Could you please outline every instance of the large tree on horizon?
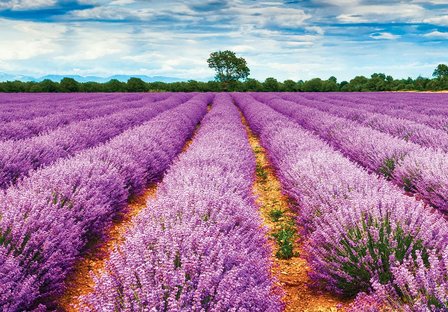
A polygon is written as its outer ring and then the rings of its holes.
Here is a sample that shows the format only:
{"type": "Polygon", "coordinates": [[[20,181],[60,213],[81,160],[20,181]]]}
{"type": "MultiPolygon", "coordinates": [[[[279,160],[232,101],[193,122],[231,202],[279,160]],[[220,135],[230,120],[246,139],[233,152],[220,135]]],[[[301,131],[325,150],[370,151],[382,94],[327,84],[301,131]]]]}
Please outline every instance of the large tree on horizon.
{"type": "Polygon", "coordinates": [[[237,81],[241,79],[245,79],[250,75],[250,70],[245,59],[241,57],[237,57],[235,53],[229,50],[219,51],[211,53],[207,61],[210,68],[214,69],[216,72],[215,79],[225,84],[237,81]]]}
{"type": "Polygon", "coordinates": [[[433,77],[440,78],[438,79],[448,78],[448,66],[444,64],[439,64],[436,68],[433,73],[433,77]]]}

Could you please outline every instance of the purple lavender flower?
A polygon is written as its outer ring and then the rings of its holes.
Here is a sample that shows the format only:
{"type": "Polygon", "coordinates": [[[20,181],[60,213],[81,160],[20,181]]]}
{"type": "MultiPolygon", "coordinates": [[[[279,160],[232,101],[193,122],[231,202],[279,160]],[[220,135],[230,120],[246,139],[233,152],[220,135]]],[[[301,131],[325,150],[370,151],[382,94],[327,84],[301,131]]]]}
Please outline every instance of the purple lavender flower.
{"type": "Polygon", "coordinates": [[[279,295],[270,275],[270,252],[260,218],[251,194],[252,183],[255,169],[255,162],[238,112],[227,95],[217,95],[212,109],[202,123],[201,127],[189,149],[178,158],[164,178],[155,200],[148,202],[148,206],[136,220],[134,225],[126,234],[124,244],[114,251],[108,264],[106,272],[95,278],[96,284],[94,293],[84,298],[89,310],[114,311],[130,311],[153,310],[180,311],[280,311],[282,306],[279,295]]]}

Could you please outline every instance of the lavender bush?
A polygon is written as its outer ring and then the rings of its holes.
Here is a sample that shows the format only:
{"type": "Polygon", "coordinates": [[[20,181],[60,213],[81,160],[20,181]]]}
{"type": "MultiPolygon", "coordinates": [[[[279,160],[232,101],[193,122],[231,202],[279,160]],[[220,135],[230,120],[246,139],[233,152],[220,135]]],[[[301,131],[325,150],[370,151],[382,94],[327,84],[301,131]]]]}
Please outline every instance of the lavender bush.
{"type": "Polygon", "coordinates": [[[0,221],[0,261],[5,264],[1,271],[10,282],[7,290],[0,298],[0,310],[5,311],[19,311],[38,309],[54,309],[53,303],[54,295],[60,294],[63,289],[65,277],[73,268],[75,262],[81,255],[90,237],[101,234],[105,227],[109,225],[114,215],[125,206],[130,191],[138,191],[145,184],[153,181],[167,169],[175,155],[180,152],[185,142],[191,135],[196,125],[205,113],[207,104],[211,99],[211,95],[199,95],[175,108],[161,114],[142,126],[131,129],[116,137],[106,144],[85,152],[73,158],[61,160],[50,166],[36,171],[0,196],[0,210],[2,214],[0,221]],[[129,181],[129,170],[139,168],[133,175],[141,175],[129,181]],[[136,146],[131,155],[127,148],[136,146]],[[135,159],[140,159],[137,163],[141,167],[135,166],[135,159]]]}
{"type": "MultiPolygon", "coordinates": [[[[306,131],[290,120],[247,95],[235,94],[234,98],[243,111],[250,124],[260,136],[286,190],[299,206],[299,223],[305,226],[304,236],[307,259],[312,269],[310,276],[317,284],[339,294],[353,296],[360,292],[373,292],[376,285],[400,288],[402,284],[396,268],[403,265],[414,271],[420,265],[417,259],[427,264],[431,257],[443,258],[448,240],[448,226],[442,215],[428,211],[422,203],[401,194],[400,190],[385,180],[364,170],[348,160],[341,154],[333,150],[316,136],[306,131]]],[[[402,305],[417,304],[417,296],[410,298],[403,291],[396,297],[401,300],[402,305]]],[[[371,300],[368,310],[375,311],[381,301],[367,295],[371,300]]],[[[445,279],[446,273],[436,273],[439,281],[445,279]]]]}
{"type": "MultiPolygon", "coordinates": [[[[160,99],[160,96],[145,96],[140,99],[131,99],[126,101],[128,96],[118,95],[115,99],[104,103],[100,101],[94,96],[90,99],[79,103],[72,109],[62,112],[31,119],[7,122],[0,125],[0,140],[4,140],[15,139],[13,140],[24,139],[36,135],[45,131],[49,131],[68,124],[79,121],[108,115],[131,108],[138,108],[160,99]],[[86,107],[86,103],[91,103],[86,107]]],[[[32,112],[36,105],[26,110],[32,112]]],[[[164,96],[168,97],[168,93],[164,96]]],[[[38,108],[42,107],[39,104],[38,108]]],[[[72,97],[77,98],[77,96],[72,97]]]]}
{"type": "Polygon", "coordinates": [[[159,189],[156,199],[148,202],[148,206],[135,221],[134,226],[127,232],[124,244],[114,251],[105,271],[97,277],[94,293],[83,298],[87,310],[100,311],[281,311],[282,305],[270,274],[270,251],[251,192],[255,163],[239,114],[227,95],[218,95],[211,111],[205,119],[191,146],[174,164],[166,175],[159,189]]]}
{"type": "Polygon", "coordinates": [[[387,133],[405,140],[419,144],[423,146],[435,149],[440,149],[446,152],[448,151],[448,133],[439,129],[435,129],[423,124],[412,121],[383,114],[370,112],[362,108],[365,106],[360,102],[356,107],[348,107],[341,105],[334,105],[318,97],[314,100],[302,99],[298,99],[290,95],[285,98],[294,98],[299,104],[317,108],[321,110],[340,117],[352,120],[362,125],[387,133]]]}
{"type": "MultiPolygon", "coordinates": [[[[62,94],[0,94],[0,121],[5,122],[30,120],[35,118],[67,112],[77,108],[79,109],[92,107],[92,100],[97,104],[103,103],[106,104],[114,100],[117,95],[105,94],[62,94]]],[[[141,100],[143,96],[134,94],[120,94],[119,96],[125,101],[141,100]]],[[[149,97],[158,100],[165,98],[158,95],[152,95],[149,97]]]]}
{"type": "Polygon", "coordinates": [[[402,140],[369,128],[358,125],[353,121],[334,116],[316,109],[276,98],[274,94],[264,100],[274,109],[292,118],[305,128],[313,131],[346,155],[371,171],[376,172],[395,182],[407,191],[416,191],[421,198],[443,211],[447,211],[448,204],[446,195],[448,191],[443,173],[448,171],[448,155],[443,152],[424,148],[416,144],[402,140]]]}
{"type": "MultiPolygon", "coordinates": [[[[371,112],[385,114],[394,117],[410,120],[430,127],[448,132],[448,120],[446,116],[434,114],[430,115],[426,114],[421,108],[425,106],[429,106],[434,102],[434,98],[428,99],[423,106],[419,100],[411,109],[402,103],[399,105],[395,105],[387,95],[385,99],[378,99],[382,97],[382,93],[375,93],[370,97],[368,93],[354,94],[346,94],[334,93],[330,95],[314,94],[301,96],[296,94],[292,94],[284,95],[283,97],[289,100],[296,101],[296,100],[301,101],[303,97],[312,100],[324,98],[329,102],[338,105],[358,109],[361,105],[362,108],[371,112]]],[[[415,101],[415,93],[405,98],[405,102],[408,103],[415,101]]],[[[438,96],[440,105],[446,100],[443,94],[438,96]]],[[[402,99],[406,94],[400,93],[396,95],[402,99]]]]}
{"type": "Polygon", "coordinates": [[[27,175],[29,171],[50,164],[60,158],[68,157],[76,153],[104,142],[126,130],[147,121],[162,112],[178,105],[190,97],[189,95],[181,94],[162,101],[150,104],[137,109],[131,108],[125,110],[111,115],[78,122],[57,129],[46,134],[18,141],[8,141],[0,142],[0,188],[4,189],[20,180],[23,176],[27,175]]]}

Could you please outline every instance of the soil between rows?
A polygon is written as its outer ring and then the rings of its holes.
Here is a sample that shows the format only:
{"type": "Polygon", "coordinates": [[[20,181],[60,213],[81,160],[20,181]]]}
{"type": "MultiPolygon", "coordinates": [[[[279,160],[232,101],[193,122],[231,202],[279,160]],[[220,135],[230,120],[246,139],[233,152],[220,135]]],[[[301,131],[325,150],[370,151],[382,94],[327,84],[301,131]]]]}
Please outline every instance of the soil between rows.
{"type": "Polygon", "coordinates": [[[285,293],[283,300],[286,312],[293,312],[306,311],[304,312],[345,311],[349,303],[327,292],[316,289],[311,286],[311,281],[308,276],[309,269],[307,262],[303,256],[303,245],[298,236],[298,230],[295,221],[296,216],[291,208],[292,201],[282,192],[281,184],[275,173],[274,169],[270,162],[266,151],[261,144],[259,138],[253,133],[243,115],[242,120],[247,132],[249,138],[249,142],[255,155],[257,167],[257,173],[253,188],[264,224],[268,229],[269,238],[272,245],[273,253],[272,257],[274,265],[272,271],[273,276],[277,279],[277,284],[285,293]],[[293,240],[293,256],[288,259],[279,259],[276,255],[279,247],[272,235],[279,231],[283,226],[295,226],[295,234],[293,240]],[[278,210],[283,211],[282,216],[276,221],[272,220],[272,210],[278,210]]]}

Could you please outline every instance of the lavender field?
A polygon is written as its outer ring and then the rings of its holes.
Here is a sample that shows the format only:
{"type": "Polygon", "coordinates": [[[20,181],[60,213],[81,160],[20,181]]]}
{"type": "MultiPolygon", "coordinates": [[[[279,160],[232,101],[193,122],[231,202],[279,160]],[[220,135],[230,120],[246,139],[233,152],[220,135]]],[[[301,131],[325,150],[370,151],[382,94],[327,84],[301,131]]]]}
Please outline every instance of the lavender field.
{"type": "Polygon", "coordinates": [[[448,94],[385,93],[186,93],[0,94],[0,311],[384,311],[448,311],[448,94]]]}

